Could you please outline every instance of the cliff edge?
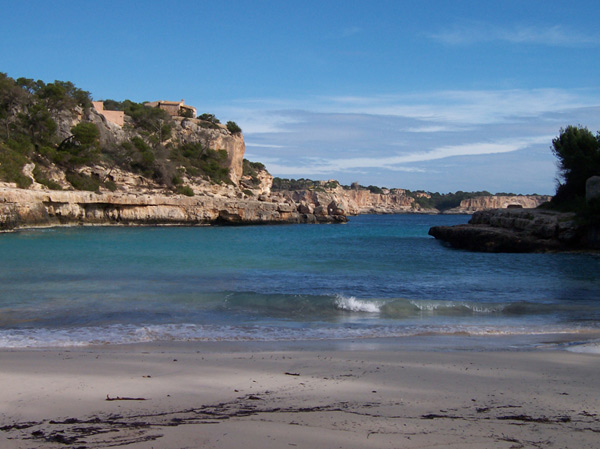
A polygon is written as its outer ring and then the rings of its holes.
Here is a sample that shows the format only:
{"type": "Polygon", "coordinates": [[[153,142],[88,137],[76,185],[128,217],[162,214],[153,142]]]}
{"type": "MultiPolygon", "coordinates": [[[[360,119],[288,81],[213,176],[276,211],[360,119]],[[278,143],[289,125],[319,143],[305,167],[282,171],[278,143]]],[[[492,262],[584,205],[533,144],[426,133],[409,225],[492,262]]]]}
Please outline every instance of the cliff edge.
{"type": "Polygon", "coordinates": [[[552,197],[548,195],[489,195],[465,199],[461,201],[459,206],[444,211],[445,214],[472,214],[479,211],[494,209],[522,208],[527,209],[533,209],[538,207],[542,204],[551,200],[552,197]]]}
{"type": "Polygon", "coordinates": [[[153,193],[119,193],[105,192],[101,193],[77,191],[58,191],[28,190],[5,187],[0,189],[0,231],[16,230],[22,228],[79,225],[126,225],[130,226],[155,225],[261,224],[276,223],[341,223],[346,221],[345,215],[335,208],[326,209],[313,214],[298,213],[297,206],[277,197],[262,201],[257,199],[236,197],[234,189],[228,192],[191,197],[180,195],[153,193]]]}
{"type": "Polygon", "coordinates": [[[594,235],[594,229],[581,225],[574,213],[564,213],[541,209],[509,209],[488,210],[476,212],[468,223],[464,225],[431,227],[428,234],[445,242],[454,248],[485,252],[531,252],[570,251],[584,249],[600,249],[600,243],[594,235]]]}

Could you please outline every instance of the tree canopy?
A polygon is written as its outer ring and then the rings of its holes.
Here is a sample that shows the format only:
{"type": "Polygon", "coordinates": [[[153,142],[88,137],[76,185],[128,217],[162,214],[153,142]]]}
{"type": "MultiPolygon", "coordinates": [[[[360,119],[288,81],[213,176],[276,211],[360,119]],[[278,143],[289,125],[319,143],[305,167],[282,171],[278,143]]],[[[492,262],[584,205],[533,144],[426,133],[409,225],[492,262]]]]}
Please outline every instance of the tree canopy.
{"type": "Polygon", "coordinates": [[[584,198],[587,179],[595,175],[600,175],[600,134],[594,135],[587,128],[579,126],[570,126],[561,130],[559,136],[552,140],[552,150],[559,161],[559,170],[561,179],[559,182],[554,200],[554,204],[561,204],[577,202],[584,198]]]}

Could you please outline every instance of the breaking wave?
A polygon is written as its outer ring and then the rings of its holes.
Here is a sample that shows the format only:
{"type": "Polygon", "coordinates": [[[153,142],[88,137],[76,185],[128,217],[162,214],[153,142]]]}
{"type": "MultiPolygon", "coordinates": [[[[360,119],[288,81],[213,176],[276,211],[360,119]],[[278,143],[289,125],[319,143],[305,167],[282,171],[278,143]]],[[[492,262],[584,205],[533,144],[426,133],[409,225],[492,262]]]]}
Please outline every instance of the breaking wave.
{"type": "Polygon", "coordinates": [[[338,309],[353,312],[379,313],[383,302],[379,301],[370,301],[357,299],[352,296],[347,296],[337,295],[335,300],[335,304],[338,309]]]}

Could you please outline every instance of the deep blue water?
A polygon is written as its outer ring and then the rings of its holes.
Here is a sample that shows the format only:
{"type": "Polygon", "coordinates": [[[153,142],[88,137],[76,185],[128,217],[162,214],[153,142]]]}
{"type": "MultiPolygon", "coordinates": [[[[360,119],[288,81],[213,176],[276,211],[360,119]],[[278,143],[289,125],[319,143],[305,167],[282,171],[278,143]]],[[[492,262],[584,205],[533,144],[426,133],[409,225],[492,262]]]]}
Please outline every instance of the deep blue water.
{"type": "Polygon", "coordinates": [[[591,254],[497,254],[475,253],[450,249],[426,234],[430,226],[466,223],[468,216],[393,215],[367,216],[352,217],[346,225],[299,225],[181,228],[62,228],[26,231],[0,235],[0,347],[118,343],[161,340],[261,340],[376,337],[465,332],[473,335],[522,334],[600,330],[600,256],[591,254]]]}

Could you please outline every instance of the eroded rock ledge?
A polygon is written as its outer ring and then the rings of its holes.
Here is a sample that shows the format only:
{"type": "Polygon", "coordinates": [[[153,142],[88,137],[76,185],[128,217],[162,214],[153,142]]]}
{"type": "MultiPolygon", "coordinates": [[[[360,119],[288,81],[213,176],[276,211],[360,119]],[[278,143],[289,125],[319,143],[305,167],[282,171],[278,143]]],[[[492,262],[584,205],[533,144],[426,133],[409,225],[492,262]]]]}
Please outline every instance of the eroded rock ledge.
{"type": "Polygon", "coordinates": [[[297,223],[338,223],[346,221],[346,217],[342,211],[333,206],[323,208],[310,214],[298,212],[296,205],[282,202],[243,198],[231,198],[220,196],[203,196],[187,197],[182,195],[117,193],[98,193],[78,191],[46,191],[4,188],[0,188],[0,230],[5,231],[23,228],[75,225],[179,225],[238,224],[297,223]]]}
{"type": "Polygon", "coordinates": [[[429,234],[443,241],[456,248],[486,252],[530,252],[569,251],[581,249],[600,249],[600,242],[598,238],[598,230],[579,225],[574,213],[562,213],[540,209],[496,209],[476,212],[468,224],[452,226],[437,226],[430,229],[429,234]]]}

